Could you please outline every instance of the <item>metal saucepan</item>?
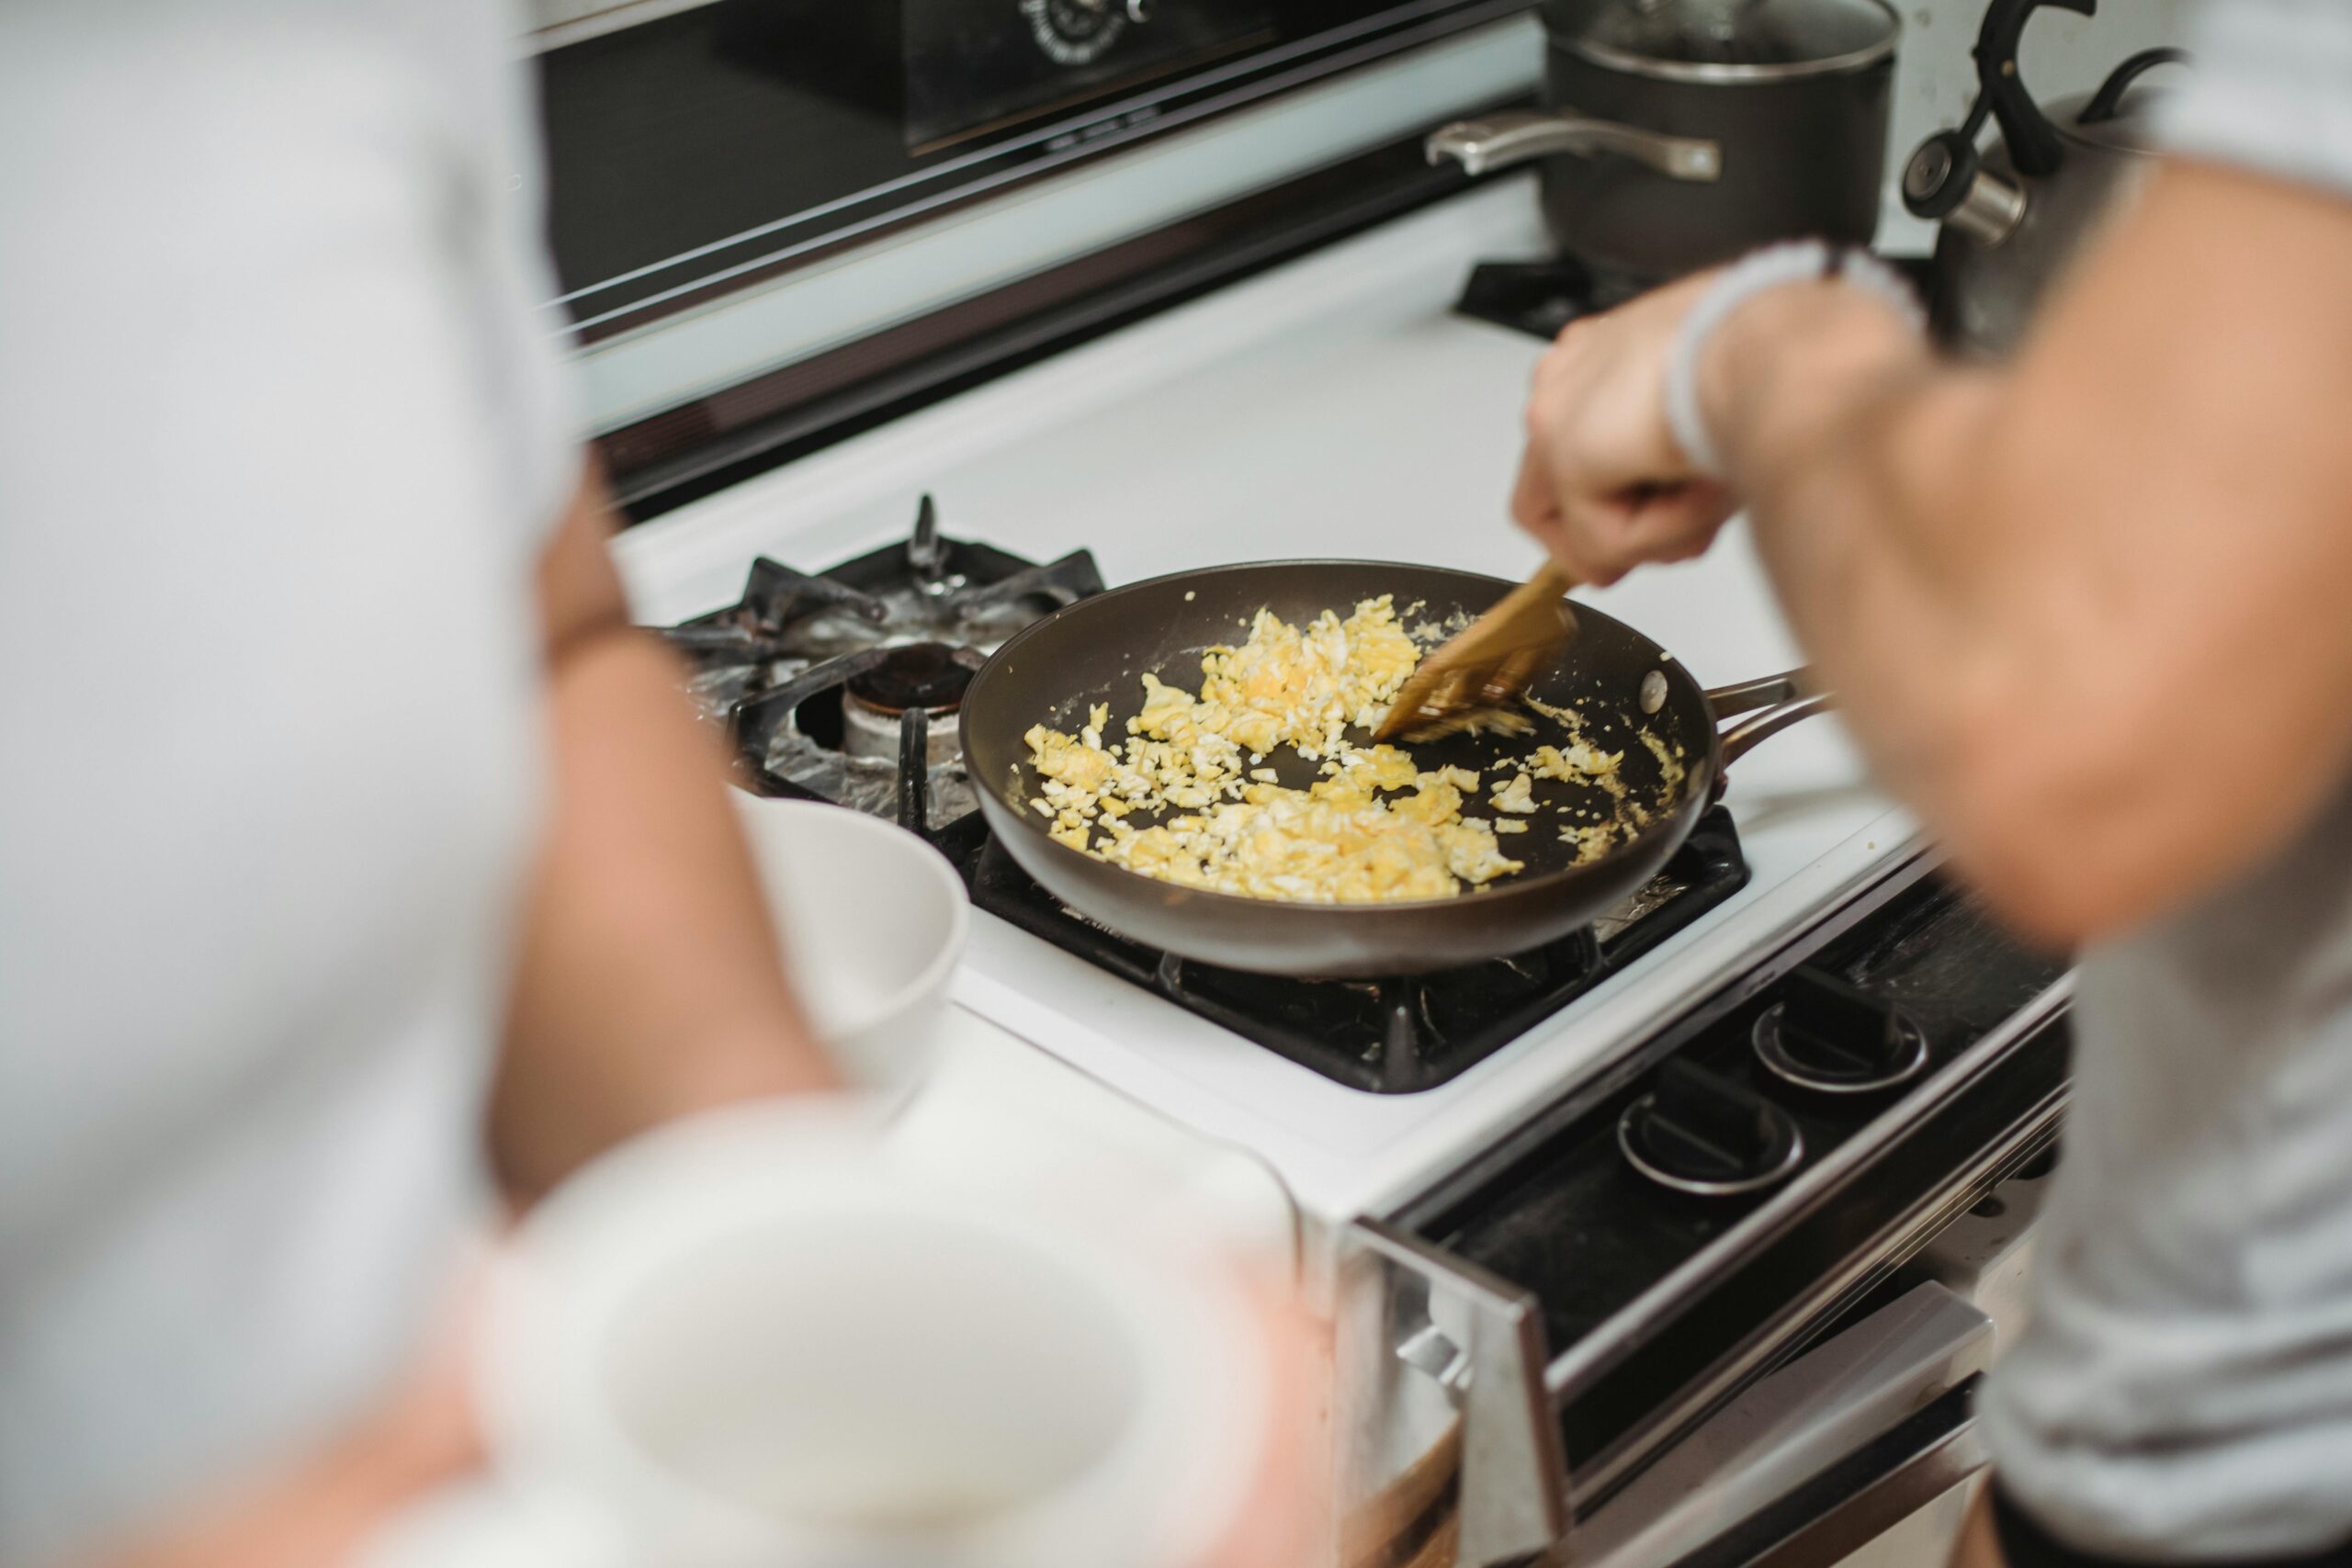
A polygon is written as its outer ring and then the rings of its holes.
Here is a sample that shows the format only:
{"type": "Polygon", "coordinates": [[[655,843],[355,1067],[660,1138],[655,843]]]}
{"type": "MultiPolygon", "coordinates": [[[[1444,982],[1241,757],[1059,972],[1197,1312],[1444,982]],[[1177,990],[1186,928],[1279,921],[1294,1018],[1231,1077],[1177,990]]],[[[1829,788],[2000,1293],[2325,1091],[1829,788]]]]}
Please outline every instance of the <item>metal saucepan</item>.
{"type": "Polygon", "coordinates": [[[1611,281],[1633,286],[1666,280],[1777,240],[1806,236],[1866,245],[1878,223],[1899,17],[1883,0],[1547,0],[1542,8],[1548,42],[1544,113],[1503,113],[1444,127],[1428,141],[1430,160],[1457,159],[1474,175],[1541,157],[1543,209],[1555,243],[1611,281]]]}
{"type": "MultiPolygon", "coordinates": [[[[1516,585],[1479,574],[1398,563],[1313,560],[1239,565],[1162,577],[1088,598],[1032,625],[1005,644],[974,680],[962,703],[961,738],[971,778],[991,830],[1021,866],[1073,910],[1151,948],[1228,968],[1302,976],[1351,977],[1428,972],[1524,951],[1564,938],[1616,907],[1657,874],[1712,800],[1724,767],[1757,742],[1827,705],[1794,675],[1709,693],[1650,639],[1597,611],[1578,606],[1579,635],[1529,694],[1583,715],[1585,739],[1603,750],[1623,750],[1621,771],[1633,798],[1652,806],[1649,825],[1598,860],[1579,866],[1550,806],[1577,786],[1540,784],[1531,830],[1501,840],[1525,870],[1451,899],[1372,905],[1329,905],[1263,900],[1178,886],[1105,863],[1052,840],[1027,802],[1042,792],[1023,735],[1039,722],[1074,734],[1092,704],[1108,703],[1114,733],[1141,707],[1143,673],[1197,691],[1204,650],[1240,643],[1261,606],[1295,624],[1386,592],[1410,624],[1485,611],[1516,585]],[[1661,761],[1638,738],[1643,728],[1681,752],[1687,775],[1669,799],[1661,761]],[[1719,734],[1718,719],[1761,708],[1755,717],[1719,734]]],[[[1454,764],[1484,773],[1566,736],[1556,723],[1540,718],[1537,734],[1523,737],[1459,736],[1411,748],[1424,769],[1454,764]]],[[[1305,787],[1316,768],[1285,749],[1268,760],[1286,786],[1305,787]]],[[[1490,810],[1481,800],[1464,807],[1474,816],[1490,810]]]]}

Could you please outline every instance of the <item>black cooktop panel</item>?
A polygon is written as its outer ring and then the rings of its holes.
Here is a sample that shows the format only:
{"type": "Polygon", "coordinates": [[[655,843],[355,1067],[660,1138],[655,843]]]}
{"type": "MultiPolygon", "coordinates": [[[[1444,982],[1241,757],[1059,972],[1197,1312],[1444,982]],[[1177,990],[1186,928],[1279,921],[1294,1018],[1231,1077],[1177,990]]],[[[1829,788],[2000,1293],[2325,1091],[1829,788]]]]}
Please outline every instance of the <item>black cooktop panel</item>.
{"type": "MultiPolygon", "coordinates": [[[[1634,1169],[1621,1148],[1619,1125],[1627,1107],[1657,1087],[1653,1069],[1554,1134],[1425,1233],[1443,1247],[1530,1290],[1541,1303],[1549,1348],[1556,1357],[1768,1200],[1780,1182],[1746,1194],[1707,1197],[1667,1190],[1634,1169]]],[[[1938,875],[1923,878],[1815,955],[1809,964],[1902,1008],[1926,1036],[1927,1062],[1920,1075],[1883,1092],[1830,1096],[1794,1088],[1763,1068],[1755,1047],[1756,1023],[1786,989],[1776,984],[1705,1029],[1672,1056],[1769,1101],[1793,1119],[1803,1134],[1804,1152],[1788,1177],[1808,1168],[2059,979],[2064,962],[2028,952],[1996,928],[1974,903],[1938,875]]]]}
{"type": "Polygon", "coordinates": [[[1413,1093],[1450,1081],[1622,970],[1739,891],[1749,876],[1730,814],[1719,807],[1705,816],[1656,880],[1615,916],[1550,946],[1486,964],[1379,981],[1312,980],[1243,973],[1178,959],[1128,940],[1075,913],[1028,876],[993,841],[977,841],[957,859],[978,907],[1192,1012],[1349,1087],[1379,1093],[1413,1093]]]}

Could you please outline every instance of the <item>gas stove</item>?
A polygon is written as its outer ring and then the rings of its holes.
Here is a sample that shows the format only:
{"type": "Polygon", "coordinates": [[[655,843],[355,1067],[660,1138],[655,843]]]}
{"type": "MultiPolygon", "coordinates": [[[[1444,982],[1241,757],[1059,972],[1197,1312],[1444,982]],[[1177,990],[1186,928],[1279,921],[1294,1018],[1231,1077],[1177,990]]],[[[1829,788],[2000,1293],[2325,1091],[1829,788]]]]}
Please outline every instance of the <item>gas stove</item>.
{"type": "Polygon", "coordinates": [[[828,802],[891,819],[933,841],[958,868],[979,909],[1342,1086],[1382,1094],[1421,1092],[1457,1077],[1654,950],[1744,886],[1749,876],[1730,813],[1711,812],[1657,877],[1593,926],[1551,944],[1481,964],[1363,983],[1228,971],[1148,948],[1089,920],[1044,890],[996,843],[978,813],[956,734],[959,699],[987,655],[1024,624],[1103,588],[1091,552],[1080,548],[1043,566],[992,546],[942,536],[934,498],[923,496],[911,536],[812,575],[759,557],[737,602],[663,631],[692,666],[688,687],[706,716],[730,734],[740,780],[757,794],[828,802]]]}
{"type": "MultiPolygon", "coordinates": [[[[738,6],[618,8],[663,16],[548,56],[554,231],[582,349],[582,400],[622,500],[641,518],[614,550],[640,620],[668,625],[747,790],[829,800],[921,832],[961,871],[976,908],[935,1072],[899,1121],[960,1177],[1042,1170],[1111,1217],[1246,1207],[1262,1260],[1292,1256],[1336,1346],[1333,1411],[1346,1562],[1488,1567],[1568,1553],[1582,1564],[1835,1560],[1981,1467],[1967,1405],[2030,1238],[2030,1195],[2066,1095],[2064,964],[2020,950],[1942,875],[1915,821],[1878,793],[1833,715],[1780,734],[1730,767],[1725,795],[1657,883],[1589,933],[1499,963],[1370,985],[1238,975],[1171,959],[1073,916],[991,845],[956,750],[954,713],[971,671],[1016,627],[1110,584],[1244,560],[1339,558],[1430,562],[1521,581],[1537,554],[1504,520],[1528,378],[1549,338],[1620,291],[1554,256],[1532,172],[1464,185],[1422,157],[1429,130],[1535,93],[1546,42],[1525,0],[1272,0],[1273,34],[1237,20],[1223,54],[1162,79],[1066,62],[1053,92],[977,104],[970,141],[937,146],[880,29],[817,20],[878,8],[805,6],[793,73],[745,73],[738,6]]],[[[1713,687],[1800,663],[1756,553],[1736,522],[1707,556],[1586,594],[1713,687]]],[[[1931,25],[1960,0],[1919,0],[1893,144],[1944,120],[1928,93],[1973,29],[1931,25]]],[[[1108,47],[1158,46],[1160,28],[1269,12],[1237,0],[1144,25],[1137,5],[1108,47]]],[[[968,10],[977,35],[1029,48],[1009,7],[911,0],[907,17],[968,10]]]]}
{"type": "Polygon", "coordinates": [[[663,635],[691,663],[689,691],[707,717],[728,726],[742,775],[762,794],[832,802],[926,831],[951,825],[976,809],[956,736],[957,705],[972,674],[999,644],[1038,616],[1102,590],[1104,583],[1091,554],[1081,548],[1042,566],[989,546],[942,536],[933,498],[924,495],[910,536],[812,575],[758,557],[737,603],[667,628],[663,635]]]}
{"type": "MultiPolygon", "coordinates": [[[[746,787],[836,799],[922,830],[964,874],[978,913],[953,994],[964,1017],[1071,1068],[1101,1100],[1270,1170],[1297,1210],[1309,1282],[1335,1323],[1349,1505],[1384,1509],[1430,1475],[1408,1531],[1456,1529],[1465,1562],[1502,1562],[1574,1528],[1598,1542],[1695,1425],[1816,1363],[1801,1349],[1849,1322],[1911,1325],[1804,1400],[1809,1425],[1758,1464],[1839,1460],[1867,1411],[1894,1442],[1932,1414],[1934,1454],[1965,1456],[1966,1375],[1984,1363],[1988,1321],[1912,1261],[1949,1221],[2033,1159],[2052,1135],[2065,1089],[2064,966],[2015,949],[1940,877],[1914,822],[1878,794],[1833,717],[1794,728],[1734,765],[1722,807],[1634,908],[1567,944],[1470,971],[1369,986],[1237,976],[1170,960],[1070,915],[992,851],[939,722],[960,678],[1012,623],[1112,583],[1235,560],[1326,557],[1424,560],[1523,578],[1534,555],[1500,517],[1536,338],[1453,310],[1477,261],[1545,248],[1528,183],[1507,182],[1448,200],[820,450],[628,532],[616,551],[643,619],[678,621],[714,718],[732,726],[746,787]],[[1007,581],[1001,620],[958,623],[971,589],[1007,581]],[[943,502],[910,542],[907,511],[923,490],[943,502]],[[940,549],[967,581],[936,587],[940,549]],[[844,562],[805,577],[773,563],[844,562]]],[[[1745,532],[1736,524],[1710,555],[1591,593],[1595,604],[1656,637],[1708,684],[1748,679],[1798,662],[1745,532]]]]}
{"type": "MultiPolygon", "coordinates": [[[[1646,919],[1462,980],[1373,988],[1246,979],[1163,960],[1065,913],[989,854],[976,814],[956,812],[954,761],[934,755],[924,718],[925,791],[902,791],[886,699],[854,758],[842,740],[858,661],[928,642],[978,656],[1018,623],[1098,585],[1241,559],[1320,557],[1434,560],[1509,579],[1526,576],[1533,553],[1500,516],[1535,339],[1452,313],[1463,282],[1480,259],[1546,249],[1528,181],[1472,192],[886,424],[626,532],[616,551],[642,620],[678,623],[713,711],[733,725],[745,785],[838,799],[922,827],[968,877],[979,912],[956,995],[963,1006],[1205,1137],[1249,1150],[1277,1172],[1315,1230],[1396,1211],[1573,1088],[1602,1072],[1694,998],[1744,976],[1919,851],[1916,828],[1874,791],[1832,718],[1771,739],[1733,770],[1724,807],[1646,919]],[[920,557],[936,547],[970,585],[1037,584],[984,628],[940,626],[964,589],[925,592],[920,557]],[[930,527],[910,537],[908,518],[924,491],[937,496],[930,527]],[[895,596],[901,608],[878,621],[856,604],[895,596]]],[[[1632,577],[1591,602],[1657,637],[1707,683],[1748,678],[1798,662],[1745,537],[1736,526],[1706,558],[1632,577]]]]}

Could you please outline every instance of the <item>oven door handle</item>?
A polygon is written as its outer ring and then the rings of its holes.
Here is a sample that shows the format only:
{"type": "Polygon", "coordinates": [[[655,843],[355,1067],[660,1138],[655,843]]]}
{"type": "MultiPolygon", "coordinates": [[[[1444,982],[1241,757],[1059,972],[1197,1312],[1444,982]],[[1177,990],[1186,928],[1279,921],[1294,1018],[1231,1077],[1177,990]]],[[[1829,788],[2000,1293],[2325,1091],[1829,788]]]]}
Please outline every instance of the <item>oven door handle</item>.
{"type": "Polygon", "coordinates": [[[1577,1529],[1578,1562],[1598,1568],[1827,1568],[1984,1468],[1987,1459],[1972,1413],[1974,1389],[1992,1359],[1996,1328],[1981,1306],[1932,1279],[1922,1281],[1769,1374],[1656,1459],[1656,1462],[1588,1515],[1577,1529]]]}
{"type": "Polygon", "coordinates": [[[1749,1515],[1710,1541],[1674,1560],[1671,1568],[1823,1568],[1842,1562],[1873,1540],[1986,1468],[1990,1461],[1973,1416],[1973,1401],[1983,1375],[1971,1376],[1897,1424],[1749,1515]]]}
{"type": "Polygon", "coordinates": [[[1551,1549],[1567,1530],[1566,1474],[1559,1426],[1544,1385],[1545,1347],[1539,1307],[1525,1291],[1382,1221],[1360,1218],[1348,1228],[1349,1268],[1366,1272],[1385,1312],[1377,1337],[1398,1370],[1433,1381],[1455,1411],[1453,1429],[1434,1443],[1458,1456],[1454,1492],[1458,1534],[1453,1562],[1461,1568],[1520,1562],[1551,1549]]]}
{"type": "MultiPolygon", "coordinates": [[[[1995,1324],[1978,1305],[1934,1281],[1923,1281],[1763,1379],[1594,1509],[1575,1532],[1576,1561],[1602,1568],[1826,1568],[1979,1471],[1988,1462],[1972,1412],[1974,1390],[1992,1357],[1995,1324]]],[[[1342,1297],[1379,1307],[1361,1337],[1388,1371],[1387,1415],[1407,1440],[1397,1451],[1426,1454],[1348,1521],[1342,1539],[1406,1536],[1442,1488],[1411,1481],[1453,1478],[1457,1568],[1493,1568],[1550,1551],[1568,1533],[1568,1481],[1558,1415],[1545,1391],[1543,1325],[1535,1301],[1520,1288],[1392,1224],[1360,1219],[1348,1228],[1342,1297]],[[1399,1403],[1399,1382],[1424,1391],[1399,1403]]],[[[1349,1370],[1367,1382],[1382,1381],[1375,1365],[1349,1370]]],[[[1375,1413],[1340,1410],[1344,1423],[1375,1413]]]]}

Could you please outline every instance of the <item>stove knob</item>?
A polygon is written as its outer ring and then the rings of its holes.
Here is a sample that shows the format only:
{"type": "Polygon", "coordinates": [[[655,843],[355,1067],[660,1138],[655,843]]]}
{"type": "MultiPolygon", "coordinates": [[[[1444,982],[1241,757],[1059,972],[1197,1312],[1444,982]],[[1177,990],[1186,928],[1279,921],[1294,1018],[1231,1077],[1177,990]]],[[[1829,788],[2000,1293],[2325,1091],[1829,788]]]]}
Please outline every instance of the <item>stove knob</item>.
{"type": "Polygon", "coordinates": [[[1804,1157],[1802,1133],[1791,1113],[1751,1090],[1676,1058],[1660,1066],[1653,1091],[1635,1100],[1621,1117],[1618,1132],[1621,1149],[1630,1165],[1650,1180],[1678,1191],[1706,1196],[1726,1196],[1759,1190],[1785,1178],[1804,1157]]]}
{"type": "Polygon", "coordinates": [[[1928,1056],[1924,1032],[1898,1008],[1835,976],[1813,968],[1798,968],[1784,982],[1781,999],[1757,1019],[1753,1044],[1764,1067],[1787,1082],[1821,1093],[1851,1094],[1885,1089],[1908,1080],[1925,1068],[1928,1056]]]}

